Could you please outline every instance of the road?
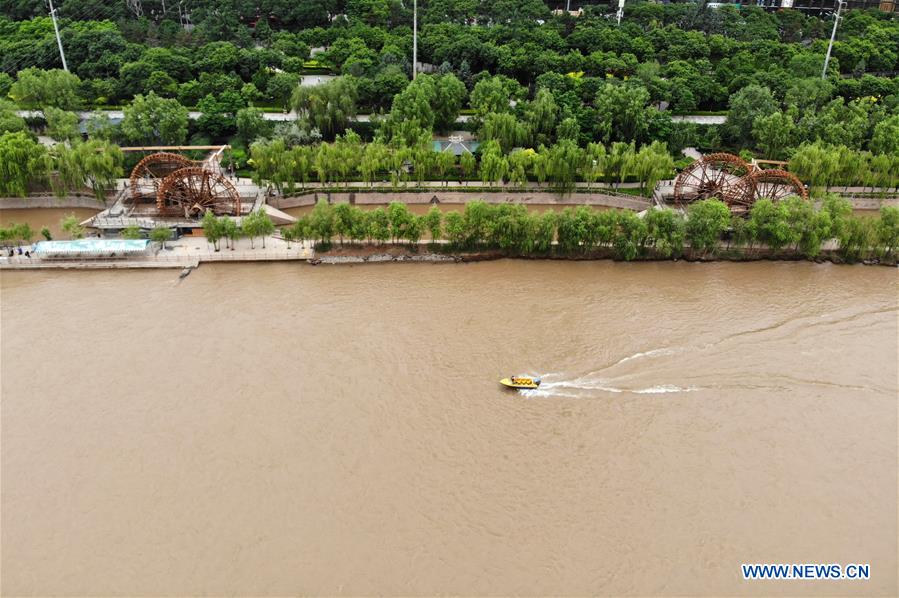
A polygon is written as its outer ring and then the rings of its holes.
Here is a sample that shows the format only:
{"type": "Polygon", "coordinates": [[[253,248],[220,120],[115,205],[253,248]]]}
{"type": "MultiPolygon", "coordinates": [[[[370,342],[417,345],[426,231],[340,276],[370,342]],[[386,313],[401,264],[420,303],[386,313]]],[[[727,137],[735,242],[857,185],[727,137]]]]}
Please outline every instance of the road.
{"type": "MultiPolygon", "coordinates": [[[[723,124],[726,120],[726,116],[720,115],[677,115],[671,117],[674,122],[691,122],[704,125],[723,124]]],[[[266,120],[282,122],[296,120],[297,114],[292,111],[287,112],[264,112],[263,116],[266,120]]],[[[103,110],[99,112],[114,120],[120,120],[124,118],[123,110],[103,110]]],[[[20,110],[16,113],[23,118],[29,118],[42,116],[42,110],[20,110]]],[[[369,122],[373,119],[371,114],[359,114],[353,120],[360,122],[369,122]]],[[[472,119],[472,115],[459,115],[456,123],[467,123],[472,119]]],[[[203,114],[199,111],[188,111],[188,117],[195,121],[203,114]]],[[[90,111],[81,111],[77,113],[82,120],[88,119],[94,112],[90,111]]]]}

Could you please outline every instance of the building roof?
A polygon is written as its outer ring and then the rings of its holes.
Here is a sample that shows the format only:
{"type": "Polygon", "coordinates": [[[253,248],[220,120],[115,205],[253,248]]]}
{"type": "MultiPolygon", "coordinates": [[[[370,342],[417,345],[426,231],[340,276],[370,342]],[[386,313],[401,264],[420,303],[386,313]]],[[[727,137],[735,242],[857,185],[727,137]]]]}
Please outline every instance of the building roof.
{"type": "Polygon", "coordinates": [[[35,244],[34,253],[39,256],[45,255],[84,256],[102,257],[108,255],[145,253],[151,241],[144,239],[137,240],[125,239],[79,239],[68,241],[42,241],[35,244]]]}

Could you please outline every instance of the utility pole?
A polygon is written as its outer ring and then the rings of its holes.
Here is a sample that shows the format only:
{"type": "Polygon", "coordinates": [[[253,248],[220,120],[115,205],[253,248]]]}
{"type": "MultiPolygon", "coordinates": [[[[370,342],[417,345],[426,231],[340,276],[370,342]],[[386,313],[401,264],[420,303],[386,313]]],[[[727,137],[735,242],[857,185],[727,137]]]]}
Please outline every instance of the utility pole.
{"type": "Polygon", "coordinates": [[[830,40],[826,54],[822,74],[822,79],[826,79],[828,66],[837,29],[841,16],[840,17],[841,8],[846,3],[842,0],[837,0],[837,11],[835,15],[835,20],[830,40]]]}
{"type": "Polygon", "coordinates": [[[417,70],[417,0],[414,0],[413,13],[413,66],[412,70],[413,80],[416,78],[417,70]]]}
{"type": "Polygon", "coordinates": [[[618,10],[616,14],[617,21],[617,25],[620,25],[621,20],[623,16],[623,12],[625,0],[618,0],[618,10]]]}
{"type": "Polygon", "coordinates": [[[50,13],[52,20],[58,45],[60,55],[63,69],[68,72],[67,65],[61,40],[57,23],[56,15],[56,11],[53,5],[53,1],[49,0],[50,13]]]}

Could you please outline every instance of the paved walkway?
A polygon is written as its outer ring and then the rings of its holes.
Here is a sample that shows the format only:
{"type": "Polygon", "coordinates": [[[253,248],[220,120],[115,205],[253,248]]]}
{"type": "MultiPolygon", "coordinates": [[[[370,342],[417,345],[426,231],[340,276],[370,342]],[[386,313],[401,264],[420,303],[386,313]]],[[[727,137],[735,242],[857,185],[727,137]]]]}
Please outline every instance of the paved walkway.
{"type": "Polygon", "coordinates": [[[203,237],[182,237],[181,239],[167,243],[167,249],[157,251],[153,254],[125,259],[85,259],[53,260],[22,256],[8,257],[0,257],[0,269],[117,269],[140,268],[194,268],[205,262],[305,261],[312,259],[314,255],[313,243],[309,241],[299,243],[293,242],[289,244],[284,240],[277,237],[266,238],[266,248],[262,248],[261,240],[257,239],[253,248],[249,239],[241,239],[236,242],[234,250],[226,247],[223,239],[219,251],[215,251],[210,243],[203,237]]]}

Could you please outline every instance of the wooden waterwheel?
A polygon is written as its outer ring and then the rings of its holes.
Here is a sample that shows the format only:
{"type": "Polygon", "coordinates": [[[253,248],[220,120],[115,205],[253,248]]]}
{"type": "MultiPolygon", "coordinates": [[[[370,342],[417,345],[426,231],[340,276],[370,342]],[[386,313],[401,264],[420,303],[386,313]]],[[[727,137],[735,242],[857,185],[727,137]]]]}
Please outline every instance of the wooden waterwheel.
{"type": "Polygon", "coordinates": [[[201,217],[208,209],[217,215],[228,215],[237,216],[241,215],[240,197],[236,189],[226,177],[214,172],[195,165],[174,171],[162,180],[157,195],[157,209],[160,214],[193,218],[201,217]]]}
{"type": "Polygon", "coordinates": [[[155,201],[162,181],[165,177],[179,169],[194,165],[193,161],[179,154],[164,152],[158,152],[144,157],[132,170],[130,178],[130,193],[132,200],[136,202],[142,199],[146,200],[155,201]]]}
{"type": "Polygon", "coordinates": [[[773,170],[757,170],[742,178],[737,184],[730,188],[727,194],[722,198],[729,206],[732,212],[738,214],[747,214],[755,202],[761,199],[769,199],[773,201],[779,201],[790,196],[798,196],[804,199],[808,198],[807,190],[801,181],[792,173],[782,170],[771,169],[773,170]]]}
{"type": "Polygon", "coordinates": [[[726,153],[717,153],[704,156],[686,167],[675,179],[674,190],[674,201],[682,207],[691,202],[713,198],[723,199],[733,186],[737,184],[742,177],[750,173],[754,168],[738,156],[726,153]]]}

